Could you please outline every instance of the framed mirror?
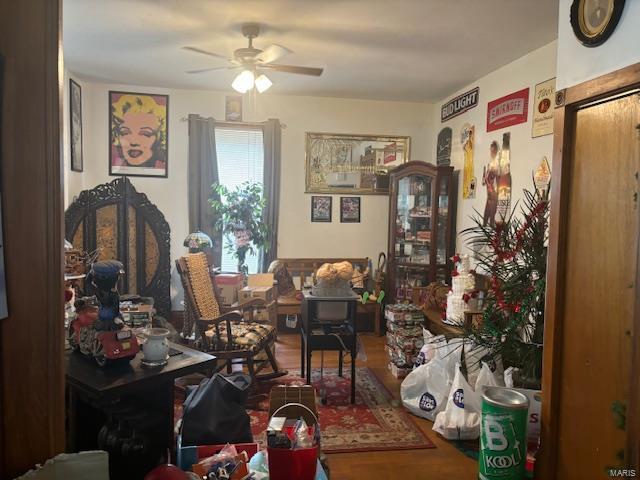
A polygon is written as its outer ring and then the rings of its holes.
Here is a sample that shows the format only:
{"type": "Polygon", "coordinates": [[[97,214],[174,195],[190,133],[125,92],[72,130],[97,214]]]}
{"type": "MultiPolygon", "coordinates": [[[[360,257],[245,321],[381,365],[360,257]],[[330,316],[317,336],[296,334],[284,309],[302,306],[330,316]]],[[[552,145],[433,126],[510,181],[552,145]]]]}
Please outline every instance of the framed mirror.
{"type": "Polygon", "coordinates": [[[395,167],[406,163],[410,156],[410,136],[338,134],[306,132],[306,193],[353,194],[380,194],[385,195],[389,193],[389,181],[388,172],[395,167]]]}

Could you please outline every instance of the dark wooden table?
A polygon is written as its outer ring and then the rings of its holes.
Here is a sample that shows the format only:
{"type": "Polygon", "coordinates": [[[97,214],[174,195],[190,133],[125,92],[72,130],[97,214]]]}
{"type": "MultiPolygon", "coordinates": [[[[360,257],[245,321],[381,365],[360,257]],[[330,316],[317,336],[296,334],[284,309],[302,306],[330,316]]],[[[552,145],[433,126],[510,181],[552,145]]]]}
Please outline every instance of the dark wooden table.
{"type": "Polygon", "coordinates": [[[311,357],[314,350],[339,352],[339,376],[342,376],[342,354],[345,348],[350,352],[351,360],[351,403],[355,403],[355,379],[356,371],[355,367],[357,351],[357,332],[356,325],[357,305],[360,297],[353,291],[352,295],[342,296],[316,296],[307,290],[303,291],[301,332],[301,376],[305,375],[305,361],[306,363],[306,383],[311,385],[311,357]],[[320,317],[318,308],[322,305],[329,305],[331,304],[346,304],[344,317],[327,320],[320,317]],[[338,333],[327,333],[335,327],[343,326],[338,333]]]}
{"type": "Polygon", "coordinates": [[[160,368],[149,368],[141,365],[142,351],[129,363],[101,368],[90,358],[69,350],[65,352],[67,396],[67,447],[71,452],[98,448],[98,433],[104,424],[119,411],[129,411],[128,415],[145,416],[144,432],[150,439],[149,455],[138,463],[110,452],[110,470],[112,478],[141,478],[168,451],[173,452],[175,448],[174,435],[174,382],[176,378],[199,372],[213,370],[217,364],[214,356],[180,345],[171,343],[171,348],[181,353],[170,356],[168,364],[160,368]]]}

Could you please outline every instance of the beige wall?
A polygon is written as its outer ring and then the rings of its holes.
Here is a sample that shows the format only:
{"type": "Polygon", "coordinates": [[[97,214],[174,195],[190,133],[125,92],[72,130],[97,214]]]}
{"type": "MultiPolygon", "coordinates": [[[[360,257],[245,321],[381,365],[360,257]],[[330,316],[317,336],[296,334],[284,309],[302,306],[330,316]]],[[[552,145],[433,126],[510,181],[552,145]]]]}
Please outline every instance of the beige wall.
{"type": "MultiPolygon", "coordinates": [[[[310,223],[311,194],[304,194],[305,154],[305,131],[345,133],[410,135],[412,142],[412,159],[427,160],[431,147],[430,122],[432,118],[431,105],[416,103],[386,102],[314,97],[282,96],[267,94],[257,98],[255,105],[245,102],[245,121],[258,121],[278,117],[286,126],[282,133],[281,200],[278,254],[283,257],[335,257],[368,256],[375,259],[380,251],[386,251],[388,216],[388,196],[362,195],[361,224],[341,224],[339,220],[339,194],[333,197],[333,223],[310,223]]],[[[70,200],[81,190],[112,180],[108,173],[108,90],[119,90],[169,94],[169,175],[167,179],[132,177],[132,181],[138,190],[147,194],[164,214],[171,227],[171,261],[186,251],[181,243],[188,233],[187,202],[187,166],[188,138],[187,123],[181,119],[192,113],[224,119],[224,92],[166,89],[126,85],[108,85],[83,81],[84,153],[84,173],[80,175],[68,172],[67,196],[70,200]]],[[[181,309],[182,290],[176,272],[172,271],[173,309],[181,309]]]]}
{"type": "MultiPolygon", "coordinates": [[[[532,117],[534,106],[533,98],[536,84],[554,77],[556,69],[556,42],[554,41],[481,78],[456,92],[437,104],[433,110],[432,155],[436,152],[437,135],[443,127],[451,127],[453,131],[451,161],[456,170],[462,170],[464,160],[462,146],[460,139],[462,126],[467,123],[475,126],[474,164],[477,183],[475,199],[462,199],[462,171],[459,176],[458,192],[457,227],[458,232],[473,225],[471,218],[475,210],[483,214],[487,196],[486,189],[481,183],[483,167],[489,162],[489,146],[494,139],[501,145],[503,132],[511,132],[512,208],[522,197],[523,188],[532,189],[532,173],[541,161],[542,157],[546,156],[550,164],[553,145],[553,135],[531,138],[532,117]],[[488,102],[522,89],[529,87],[529,109],[528,122],[487,133],[486,123],[487,107],[488,102]],[[442,104],[459,94],[477,86],[479,87],[479,103],[477,107],[445,123],[441,123],[440,112],[442,104]]],[[[459,235],[457,241],[457,251],[468,251],[463,237],[459,235]]]]}

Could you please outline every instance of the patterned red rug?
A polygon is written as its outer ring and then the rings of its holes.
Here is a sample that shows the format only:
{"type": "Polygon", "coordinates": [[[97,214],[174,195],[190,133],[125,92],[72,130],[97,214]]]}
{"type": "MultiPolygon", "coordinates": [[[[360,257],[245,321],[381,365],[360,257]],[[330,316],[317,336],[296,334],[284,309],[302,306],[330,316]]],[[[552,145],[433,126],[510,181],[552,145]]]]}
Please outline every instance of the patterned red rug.
{"type": "MultiPolygon", "coordinates": [[[[321,426],[323,451],[327,453],[436,448],[435,446],[418,427],[401,406],[394,407],[391,403],[392,395],[369,368],[358,368],[356,375],[356,403],[352,405],[350,401],[350,371],[346,368],[344,378],[339,377],[336,369],[325,369],[322,383],[319,369],[313,369],[312,383],[319,397],[320,389],[324,388],[327,394],[327,405],[318,404],[319,419],[321,426]]],[[[268,400],[259,405],[261,411],[249,410],[255,440],[262,442],[268,422],[268,400]]],[[[291,374],[270,383],[266,382],[263,387],[267,393],[275,384],[302,385],[306,382],[296,375],[291,374]]]]}
{"type": "MultiPolygon", "coordinates": [[[[350,371],[346,367],[344,378],[339,377],[336,369],[325,369],[322,383],[319,369],[314,369],[311,382],[319,393],[323,387],[327,395],[327,405],[320,404],[318,394],[318,411],[322,435],[322,450],[326,453],[379,451],[437,448],[420,429],[402,407],[392,405],[392,395],[369,368],[358,368],[356,375],[356,402],[352,405],[350,401],[350,371]]],[[[251,426],[255,441],[264,444],[265,431],[268,424],[268,399],[258,405],[257,410],[248,410],[251,420],[251,426]]],[[[268,394],[274,385],[302,385],[306,382],[296,374],[290,374],[270,382],[261,382],[260,392],[268,394]]],[[[182,395],[176,395],[175,420],[182,417],[182,395]]]]}

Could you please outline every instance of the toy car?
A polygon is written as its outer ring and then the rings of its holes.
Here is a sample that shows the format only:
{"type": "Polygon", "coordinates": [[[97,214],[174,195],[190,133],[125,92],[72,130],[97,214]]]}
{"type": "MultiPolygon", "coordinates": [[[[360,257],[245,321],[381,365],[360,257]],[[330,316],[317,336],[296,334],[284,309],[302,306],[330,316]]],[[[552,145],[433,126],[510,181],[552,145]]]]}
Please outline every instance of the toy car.
{"type": "Polygon", "coordinates": [[[67,334],[67,340],[72,348],[88,356],[92,356],[101,367],[110,362],[132,360],[140,349],[137,338],[129,328],[125,326],[119,310],[119,296],[116,286],[118,279],[124,273],[122,263],[113,260],[94,263],[86,279],[87,283],[95,289],[98,306],[94,305],[86,299],[81,299],[76,302],[77,317],[70,323],[67,334]]]}

